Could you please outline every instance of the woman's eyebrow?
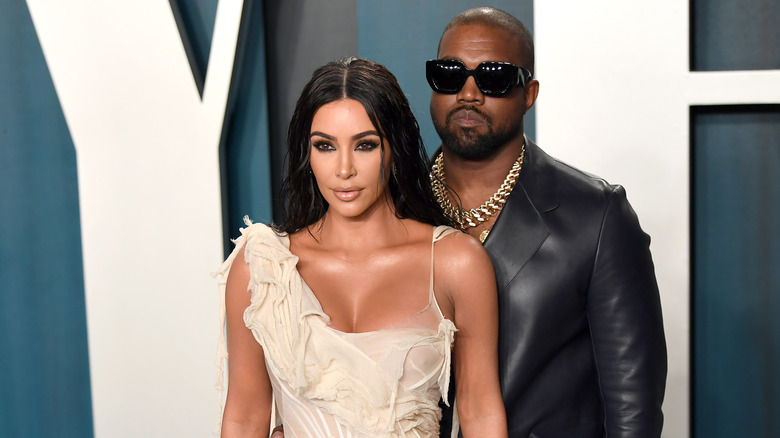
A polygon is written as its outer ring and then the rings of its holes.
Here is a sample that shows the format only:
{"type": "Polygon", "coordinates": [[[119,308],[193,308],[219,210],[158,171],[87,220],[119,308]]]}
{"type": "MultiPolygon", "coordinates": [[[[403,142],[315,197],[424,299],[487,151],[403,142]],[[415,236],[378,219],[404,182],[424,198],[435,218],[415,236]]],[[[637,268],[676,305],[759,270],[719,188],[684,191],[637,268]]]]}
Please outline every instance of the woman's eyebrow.
{"type": "Polygon", "coordinates": [[[313,131],[312,133],[311,131],[310,137],[319,136],[326,138],[330,140],[335,140],[335,137],[320,131],[313,131]]]}
{"type": "Polygon", "coordinates": [[[377,130],[369,130],[353,135],[352,138],[354,140],[368,136],[373,135],[380,136],[377,130]]]}

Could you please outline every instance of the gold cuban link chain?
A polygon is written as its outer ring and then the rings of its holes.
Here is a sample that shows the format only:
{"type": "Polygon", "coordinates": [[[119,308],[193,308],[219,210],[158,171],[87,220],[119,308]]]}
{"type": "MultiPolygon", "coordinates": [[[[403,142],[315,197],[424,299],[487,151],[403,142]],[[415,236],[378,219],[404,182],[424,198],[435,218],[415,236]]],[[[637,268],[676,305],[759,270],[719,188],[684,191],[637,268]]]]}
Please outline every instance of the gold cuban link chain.
{"type": "Polygon", "coordinates": [[[525,148],[524,144],[521,153],[516,160],[499,189],[484,203],[478,207],[466,210],[452,204],[448,190],[445,186],[446,182],[443,161],[443,153],[438,153],[429,176],[433,190],[438,202],[448,217],[463,231],[486,221],[502,209],[516,182],[523,165],[525,148]]]}

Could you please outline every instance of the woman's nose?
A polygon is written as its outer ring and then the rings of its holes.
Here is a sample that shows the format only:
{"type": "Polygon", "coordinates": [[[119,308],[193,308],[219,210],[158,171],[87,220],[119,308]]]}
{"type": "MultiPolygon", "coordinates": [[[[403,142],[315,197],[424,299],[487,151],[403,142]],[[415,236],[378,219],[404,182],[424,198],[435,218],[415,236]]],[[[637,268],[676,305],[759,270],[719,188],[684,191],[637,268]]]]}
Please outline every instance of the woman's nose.
{"type": "Polygon", "coordinates": [[[355,175],[355,169],[354,165],[350,151],[342,151],[339,155],[338,165],[336,171],[336,175],[341,178],[348,178],[355,175]]]}

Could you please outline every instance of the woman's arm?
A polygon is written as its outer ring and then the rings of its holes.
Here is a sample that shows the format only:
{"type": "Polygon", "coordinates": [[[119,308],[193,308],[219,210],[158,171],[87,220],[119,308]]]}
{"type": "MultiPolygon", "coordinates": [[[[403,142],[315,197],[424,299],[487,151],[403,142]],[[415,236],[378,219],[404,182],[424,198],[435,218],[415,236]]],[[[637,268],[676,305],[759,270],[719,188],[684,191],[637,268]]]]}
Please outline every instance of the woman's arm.
{"type": "Polygon", "coordinates": [[[250,303],[250,294],[248,290],[249,276],[249,269],[241,249],[237,255],[228,274],[226,288],[226,308],[228,351],[228,392],[222,421],[221,438],[267,437],[269,433],[272,397],[272,391],[264,360],[263,350],[243,321],[243,313],[250,303]]]}
{"type": "Polygon", "coordinates": [[[482,436],[507,437],[506,413],[500,391],[498,376],[498,356],[497,352],[498,320],[497,295],[493,267],[487,254],[476,239],[464,234],[458,234],[442,240],[442,251],[437,253],[437,269],[436,278],[449,294],[455,324],[458,329],[455,339],[454,356],[456,395],[456,405],[464,438],[482,436]]]}

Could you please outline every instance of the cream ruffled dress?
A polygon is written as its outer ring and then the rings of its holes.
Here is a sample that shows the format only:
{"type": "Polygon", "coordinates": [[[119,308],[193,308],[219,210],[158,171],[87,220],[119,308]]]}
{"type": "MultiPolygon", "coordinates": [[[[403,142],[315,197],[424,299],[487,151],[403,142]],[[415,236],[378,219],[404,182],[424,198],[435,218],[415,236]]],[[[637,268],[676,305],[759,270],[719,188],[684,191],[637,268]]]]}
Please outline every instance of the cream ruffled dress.
{"type": "MultiPolygon", "coordinates": [[[[242,229],[234,250],[221,267],[219,283],[223,301],[222,310],[224,328],[224,295],[227,274],[238,252],[244,250],[244,257],[250,268],[249,288],[252,300],[243,317],[246,325],[263,348],[273,389],[275,418],[284,425],[285,437],[438,437],[440,414],[439,398],[446,400],[450,376],[451,349],[456,328],[451,321],[443,317],[433,292],[433,243],[456,230],[441,226],[434,230],[431,248],[431,280],[428,305],[398,326],[369,332],[357,333],[341,332],[329,326],[329,320],[316,297],[296,269],[298,257],[290,253],[288,235],[279,235],[266,225],[247,222],[247,227],[242,229]]],[[[223,334],[220,349],[220,389],[224,388],[221,377],[226,351],[223,334]]]]}

